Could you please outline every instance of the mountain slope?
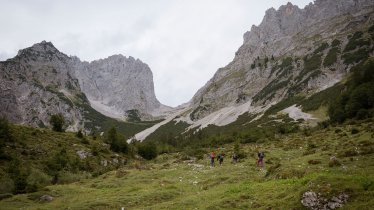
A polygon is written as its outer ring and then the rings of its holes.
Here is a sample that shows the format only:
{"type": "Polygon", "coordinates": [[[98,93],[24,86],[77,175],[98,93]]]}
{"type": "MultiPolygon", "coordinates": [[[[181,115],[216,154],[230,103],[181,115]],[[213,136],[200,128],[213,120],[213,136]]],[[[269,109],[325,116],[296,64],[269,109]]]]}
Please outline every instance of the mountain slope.
{"type": "Polygon", "coordinates": [[[239,48],[233,61],[225,67],[219,70],[209,82],[195,94],[192,100],[194,110],[190,116],[193,121],[204,117],[215,111],[228,106],[238,106],[251,100],[251,105],[255,107],[276,103],[288,96],[302,93],[311,94],[331,86],[342,79],[354,64],[368,57],[372,50],[372,42],[368,34],[358,38],[363,40],[358,48],[362,49],[363,58],[352,61],[348,59],[349,51],[359,51],[355,45],[353,49],[346,49],[347,44],[351,43],[352,37],[347,37],[358,30],[365,29],[373,23],[373,1],[341,1],[337,4],[331,0],[316,1],[302,9],[289,3],[278,10],[269,9],[259,27],[253,26],[250,32],[245,33],[243,45],[239,48]]]}
{"type": "Polygon", "coordinates": [[[126,123],[111,119],[110,117],[131,121],[151,120],[160,117],[160,113],[170,108],[159,103],[154,93],[152,74],[148,66],[140,61],[120,55],[112,56],[106,59],[90,62],[82,62],[76,57],[69,57],[55,48],[52,43],[43,41],[20,51],[16,57],[0,63],[0,102],[1,108],[0,115],[7,117],[11,122],[39,127],[49,126],[49,119],[52,114],[63,113],[70,130],[85,129],[89,131],[97,130],[102,131],[111,126],[117,126],[120,131],[126,132],[128,137],[155,123],[126,123]],[[107,110],[113,111],[108,114],[107,110]]]}
{"type": "MultiPolygon", "coordinates": [[[[260,119],[264,115],[275,114],[289,107],[286,111],[297,112],[299,116],[309,116],[297,110],[296,104],[306,106],[301,109],[309,111],[316,110],[331,98],[321,98],[321,95],[331,97],[343,89],[339,82],[345,78],[353,67],[373,56],[374,38],[372,29],[374,24],[374,2],[366,0],[354,1],[346,0],[337,2],[332,0],[321,0],[310,4],[303,9],[289,3],[276,10],[272,8],[267,11],[263,20],[259,26],[253,26],[251,31],[245,33],[243,44],[236,53],[233,61],[226,66],[218,70],[212,78],[194,95],[188,107],[177,115],[173,122],[183,121],[189,124],[188,129],[205,128],[211,125],[223,126],[240,121],[239,116],[243,116],[247,119],[239,127],[260,119]],[[323,94],[318,93],[327,89],[323,94]]],[[[149,134],[141,133],[140,140],[145,139],[149,134]]],[[[319,119],[312,119],[313,122],[319,119]]]]}

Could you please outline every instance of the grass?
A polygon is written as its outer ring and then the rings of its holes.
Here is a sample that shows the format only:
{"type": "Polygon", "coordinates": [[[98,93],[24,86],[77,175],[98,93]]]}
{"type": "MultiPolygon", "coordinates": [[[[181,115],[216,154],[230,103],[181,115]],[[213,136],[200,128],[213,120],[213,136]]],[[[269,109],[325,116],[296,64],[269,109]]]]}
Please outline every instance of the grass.
{"type": "Polygon", "coordinates": [[[155,160],[137,162],[142,166],[140,170],[129,164],[120,169],[108,172],[96,178],[83,180],[71,184],[50,186],[38,192],[18,195],[0,201],[0,205],[2,209],[113,209],[170,209],[299,209],[303,209],[300,200],[303,192],[310,190],[321,193],[325,198],[330,198],[342,192],[350,196],[347,203],[342,209],[370,209],[374,204],[374,186],[370,183],[374,182],[374,153],[364,154],[356,153],[351,157],[339,157],[342,166],[328,167],[330,157],[345,151],[350,148],[356,148],[360,151],[367,147],[374,147],[374,141],[370,128],[374,125],[372,121],[358,123],[353,126],[361,132],[354,134],[350,133],[352,125],[346,124],[335,128],[331,127],[324,130],[314,130],[309,137],[301,133],[283,135],[276,139],[262,143],[240,144],[240,150],[247,154],[247,158],[240,160],[238,164],[229,164],[229,158],[233,150],[233,144],[227,144],[219,148],[203,148],[207,153],[212,150],[225,152],[226,158],[222,166],[210,167],[207,157],[200,160],[185,160],[182,153],[173,153],[160,155],[155,160]],[[255,166],[255,155],[258,150],[265,151],[265,169],[260,169],[255,166]],[[50,202],[39,202],[39,196],[46,194],[54,196],[54,200],[50,202]],[[312,160],[319,160],[319,164],[309,164],[312,160]],[[342,131],[336,133],[336,128],[342,131]]]}

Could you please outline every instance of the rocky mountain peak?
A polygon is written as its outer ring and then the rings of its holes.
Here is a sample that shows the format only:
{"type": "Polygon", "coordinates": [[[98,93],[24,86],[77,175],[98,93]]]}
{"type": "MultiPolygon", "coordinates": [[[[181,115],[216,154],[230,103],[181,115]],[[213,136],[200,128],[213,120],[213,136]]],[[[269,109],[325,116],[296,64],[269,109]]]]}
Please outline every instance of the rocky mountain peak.
{"type": "MultiPolygon", "coordinates": [[[[338,82],[349,70],[352,66],[346,58],[352,55],[342,55],[348,40],[347,34],[353,34],[358,30],[364,29],[373,22],[374,7],[374,0],[317,0],[302,9],[291,3],[281,6],[277,9],[271,8],[267,10],[262,21],[258,26],[253,25],[250,30],[243,35],[244,42],[235,54],[235,59],[223,68],[219,69],[211,80],[195,94],[192,100],[192,112],[190,116],[192,120],[202,120],[206,117],[213,116],[215,112],[221,111],[226,113],[225,107],[233,107],[238,110],[243,110],[242,104],[250,104],[252,110],[265,109],[270,103],[277,103],[284,98],[299,92],[308,93],[317,92],[338,82]],[[336,51],[332,62],[328,59],[336,51]],[[333,48],[333,42],[337,43],[338,47],[333,48]]],[[[368,49],[361,49],[366,53],[368,49]]]]}
{"type": "Polygon", "coordinates": [[[35,44],[30,47],[20,50],[19,51],[17,55],[20,56],[24,55],[25,54],[32,54],[36,55],[49,53],[47,54],[53,54],[60,53],[60,51],[50,42],[48,42],[44,40],[44,41],[35,44]]]}

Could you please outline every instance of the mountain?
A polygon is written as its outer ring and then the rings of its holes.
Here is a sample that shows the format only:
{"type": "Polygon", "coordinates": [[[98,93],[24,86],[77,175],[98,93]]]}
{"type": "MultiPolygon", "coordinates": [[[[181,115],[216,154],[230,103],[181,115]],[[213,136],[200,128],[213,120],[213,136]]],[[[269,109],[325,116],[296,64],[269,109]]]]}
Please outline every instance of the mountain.
{"type": "Polygon", "coordinates": [[[70,122],[71,127],[77,127],[82,126],[83,120],[82,112],[78,108],[73,106],[72,97],[81,98],[82,94],[78,80],[71,75],[73,69],[68,56],[58,51],[51,43],[43,41],[28,48],[19,51],[16,57],[0,63],[1,79],[0,77],[1,91],[1,115],[5,115],[10,121],[21,124],[27,124],[42,127],[49,125],[49,119],[51,114],[62,113],[68,122],[70,122]]]}
{"type": "MultiPolygon", "coordinates": [[[[311,109],[317,109],[330,98],[325,95],[339,93],[339,82],[346,77],[353,67],[363,62],[373,55],[373,33],[370,29],[374,21],[374,2],[369,0],[344,0],[340,1],[328,0],[318,0],[301,9],[291,3],[281,6],[277,11],[273,8],[267,10],[261,24],[257,26],[252,26],[251,30],[245,33],[243,43],[235,54],[235,58],[226,66],[219,69],[215,74],[193,97],[187,107],[171,118],[167,119],[167,123],[171,122],[176,123],[183,122],[188,124],[187,129],[204,128],[210,125],[225,126],[233,123],[239,120],[240,116],[247,116],[247,120],[243,121],[243,125],[256,121],[272,110],[288,112],[295,119],[311,120],[316,118],[303,112],[308,102],[305,100],[320,100],[311,109]],[[319,97],[324,93],[324,97],[319,97]]],[[[141,139],[147,138],[159,124],[135,136],[141,139]]]]}
{"type": "Polygon", "coordinates": [[[149,66],[138,59],[136,60],[132,57],[127,58],[121,55],[114,55],[104,59],[97,60],[90,62],[82,62],[77,58],[75,58],[76,65],[74,69],[76,78],[78,78],[80,86],[94,108],[102,113],[114,118],[132,117],[150,120],[160,115],[162,111],[171,109],[163,105],[156,98],[154,90],[153,76],[149,66]]]}
{"type": "MultiPolygon", "coordinates": [[[[244,33],[244,43],[236,53],[233,61],[225,67],[218,70],[212,79],[196,93],[192,100],[192,106],[194,110],[190,115],[192,120],[200,119],[219,109],[229,106],[236,106],[251,101],[251,109],[264,105],[278,102],[286,97],[303,92],[309,94],[325,89],[340,81],[343,77],[357,61],[352,62],[344,56],[350,51],[346,47],[350,40],[347,35],[363,28],[372,22],[374,2],[370,1],[343,1],[321,0],[307,6],[303,9],[289,3],[278,10],[268,9],[262,22],[259,26],[252,26],[251,31],[244,33]],[[344,54],[340,56],[342,49],[344,54]]],[[[357,38],[364,40],[366,46],[370,48],[371,44],[365,36],[357,38]]],[[[370,50],[364,52],[368,56],[370,50]]]]}
{"type": "MultiPolygon", "coordinates": [[[[131,57],[127,58],[121,55],[117,55],[91,62],[83,62],[73,56],[69,57],[55,48],[52,43],[43,41],[21,51],[13,58],[0,63],[0,93],[1,97],[0,102],[1,107],[0,114],[6,116],[11,122],[42,127],[48,126],[50,115],[58,113],[62,113],[69,125],[68,129],[75,130],[81,128],[86,128],[90,130],[107,127],[104,122],[112,122],[107,124],[117,123],[108,117],[112,117],[134,121],[154,119],[160,116],[160,112],[169,108],[161,104],[156,98],[154,92],[152,73],[148,66],[142,62],[131,57]]],[[[141,125],[136,131],[140,130],[141,125]]]]}

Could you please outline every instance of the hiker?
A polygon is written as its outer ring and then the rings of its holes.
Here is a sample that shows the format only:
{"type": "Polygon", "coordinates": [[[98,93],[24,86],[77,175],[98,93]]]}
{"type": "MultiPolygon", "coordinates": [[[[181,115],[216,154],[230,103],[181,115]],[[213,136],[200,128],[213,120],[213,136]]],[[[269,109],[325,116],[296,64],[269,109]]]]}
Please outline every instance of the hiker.
{"type": "Polygon", "coordinates": [[[220,165],[222,165],[224,157],[224,154],[222,153],[220,153],[217,158],[217,160],[218,160],[220,165]]]}
{"type": "Polygon", "coordinates": [[[262,167],[263,167],[264,164],[263,163],[264,153],[262,152],[258,152],[257,156],[258,158],[257,162],[257,166],[262,167]]]}
{"type": "Polygon", "coordinates": [[[215,154],[213,151],[210,155],[211,163],[211,167],[214,167],[215,154]]]}
{"type": "Polygon", "coordinates": [[[238,155],[234,152],[232,156],[232,163],[237,163],[238,161],[238,155]]]}

